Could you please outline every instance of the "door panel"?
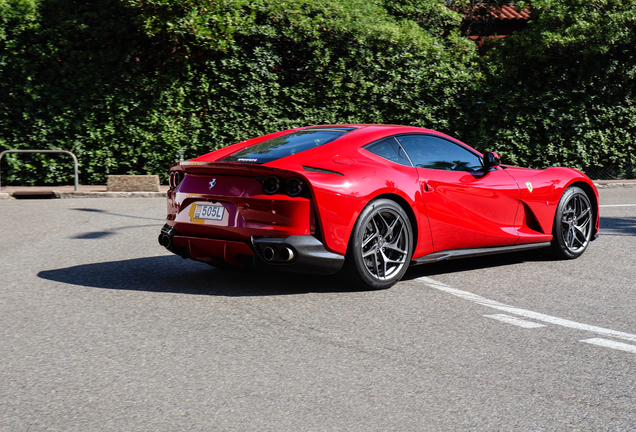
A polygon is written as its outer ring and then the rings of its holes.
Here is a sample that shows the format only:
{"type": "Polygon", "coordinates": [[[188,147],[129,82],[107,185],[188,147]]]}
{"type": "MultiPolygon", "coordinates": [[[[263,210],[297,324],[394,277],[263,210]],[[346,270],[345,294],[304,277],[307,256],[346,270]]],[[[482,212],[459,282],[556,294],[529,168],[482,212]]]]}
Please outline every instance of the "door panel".
{"type": "Polygon", "coordinates": [[[424,201],[426,206],[435,251],[464,248],[492,246],[512,245],[519,239],[514,224],[520,200],[520,193],[516,182],[502,169],[485,172],[446,171],[418,168],[424,201]]]}
{"type": "Polygon", "coordinates": [[[515,180],[502,169],[484,170],[481,155],[471,148],[447,138],[428,134],[407,134],[395,137],[403,147],[408,156],[417,169],[430,226],[435,251],[479,247],[513,245],[519,238],[514,225],[516,215],[520,202],[520,192],[515,180]]]}

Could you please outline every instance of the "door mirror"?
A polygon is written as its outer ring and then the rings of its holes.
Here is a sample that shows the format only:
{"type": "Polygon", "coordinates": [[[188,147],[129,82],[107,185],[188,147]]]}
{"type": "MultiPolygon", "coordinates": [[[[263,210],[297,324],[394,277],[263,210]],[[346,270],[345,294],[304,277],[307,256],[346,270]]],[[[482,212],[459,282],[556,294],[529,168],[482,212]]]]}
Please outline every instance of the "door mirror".
{"type": "Polygon", "coordinates": [[[486,170],[500,166],[501,162],[498,154],[493,152],[488,151],[484,153],[483,162],[484,167],[486,170]]]}

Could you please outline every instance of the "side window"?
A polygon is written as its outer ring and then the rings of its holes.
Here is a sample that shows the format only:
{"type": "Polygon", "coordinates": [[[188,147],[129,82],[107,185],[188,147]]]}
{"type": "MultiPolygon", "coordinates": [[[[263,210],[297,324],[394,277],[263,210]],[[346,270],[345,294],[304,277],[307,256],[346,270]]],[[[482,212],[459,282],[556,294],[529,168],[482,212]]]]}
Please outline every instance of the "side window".
{"type": "Polygon", "coordinates": [[[413,166],[402,148],[395,138],[391,137],[364,147],[364,149],[392,162],[406,166],[413,166]]]}
{"type": "Polygon", "coordinates": [[[483,170],[482,165],[481,158],[477,155],[465,148],[448,140],[434,136],[421,134],[423,135],[406,135],[396,137],[407,153],[410,158],[417,167],[441,170],[466,171],[471,172],[483,170]]]}

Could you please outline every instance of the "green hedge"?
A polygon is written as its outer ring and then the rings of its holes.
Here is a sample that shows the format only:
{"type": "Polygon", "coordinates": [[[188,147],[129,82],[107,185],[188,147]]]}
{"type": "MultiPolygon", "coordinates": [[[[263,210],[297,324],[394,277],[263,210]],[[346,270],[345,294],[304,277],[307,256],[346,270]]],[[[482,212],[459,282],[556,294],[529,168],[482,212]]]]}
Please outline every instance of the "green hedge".
{"type": "Polygon", "coordinates": [[[538,0],[532,3],[532,19],[521,34],[498,42],[483,61],[486,78],[476,96],[470,99],[475,103],[472,131],[470,124],[463,135],[466,139],[483,143],[501,153],[503,158],[513,163],[535,167],[557,165],[569,165],[593,174],[607,169],[615,169],[617,175],[635,175],[629,169],[636,167],[636,4],[631,0],[599,0],[595,1],[565,0],[538,0]]]}
{"type": "MultiPolygon", "coordinates": [[[[104,183],[107,174],[159,174],[164,176],[170,164],[250,137],[295,126],[328,123],[396,123],[428,127],[452,134],[480,149],[498,150],[506,161],[531,166],[561,164],[587,168],[611,164],[633,165],[634,113],[634,7],[627,2],[595,1],[593,9],[575,1],[534,1],[534,20],[520,36],[497,43],[484,59],[478,55],[472,42],[460,34],[461,16],[447,8],[443,0],[364,0],[208,1],[196,0],[104,0],[99,3],[75,0],[0,0],[0,149],[31,148],[67,149],[79,156],[81,183],[104,183]]],[[[3,184],[71,183],[72,167],[66,156],[6,155],[2,162],[3,184]]]]}

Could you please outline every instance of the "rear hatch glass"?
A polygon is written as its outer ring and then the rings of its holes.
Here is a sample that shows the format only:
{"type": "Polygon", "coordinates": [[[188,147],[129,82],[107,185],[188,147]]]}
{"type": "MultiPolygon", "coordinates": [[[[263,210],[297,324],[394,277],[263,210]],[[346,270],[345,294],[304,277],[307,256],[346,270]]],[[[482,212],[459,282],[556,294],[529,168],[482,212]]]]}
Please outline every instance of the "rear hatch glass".
{"type": "Polygon", "coordinates": [[[221,161],[228,162],[237,162],[263,164],[292,155],[326,144],[335,140],[354,128],[347,127],[345,128],[310,128],[297,131],[268,140],[244,149],[225,158],[221,161]]]}

